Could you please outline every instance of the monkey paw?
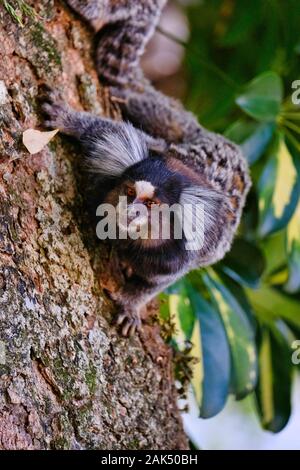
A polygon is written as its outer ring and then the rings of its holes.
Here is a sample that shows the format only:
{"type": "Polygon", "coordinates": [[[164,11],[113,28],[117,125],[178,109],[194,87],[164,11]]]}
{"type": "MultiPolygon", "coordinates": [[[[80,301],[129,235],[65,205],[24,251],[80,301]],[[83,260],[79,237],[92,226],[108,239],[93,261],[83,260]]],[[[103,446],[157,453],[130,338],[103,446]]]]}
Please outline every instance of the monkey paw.
{"type": "Polygon", "coordinates": [[[41,110],[45,118],[44,123],[43,123],[45,127],[63,130],[66,128],[65,124],[68,120],[69,110],[68,106],[66,105],[60,97],[59,94],[46,85],[42,85],[39,100],[41,104],[41,110]]]}
{"type": "Polygon", "coordinates": [[[126,310],[122,309],[117,316],[116,321],[116,325],[120,326],[122,335],[127,337],[132,336],[136,333],[134,332],[141,330],[141,320],[137,311],[131,310],[126,310]]]}

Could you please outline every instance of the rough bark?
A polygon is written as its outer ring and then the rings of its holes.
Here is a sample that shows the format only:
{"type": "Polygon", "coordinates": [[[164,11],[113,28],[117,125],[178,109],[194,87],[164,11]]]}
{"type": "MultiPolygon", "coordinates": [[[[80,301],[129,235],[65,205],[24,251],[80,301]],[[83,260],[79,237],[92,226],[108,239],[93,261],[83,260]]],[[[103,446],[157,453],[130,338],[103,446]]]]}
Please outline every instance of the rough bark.
{"type": "Polygon", "coordinates": [[[22,132],[29,127],[39,128],[40,121],[37,105],[38,84],[47,83],[60,88],[70,105],[98,113],[104,112],[103,91],[99,85],[92,58],[92,37],[89,31],[62,2],[46,0],[33,3],[40,17],[26,20],[22,29],[0,4],[0,300],[0,365],[1,385],[0,408],[0,448],[5,449],[177,449],[188,447],[176,403],[176,393],[173,381],[171,352],[160,337],[158,327],[147,324],[142,334],[130,339],[122,339],[111,322],[115,309],[102,289],[111,283],[114,276],[107,247],[97,243],[84,215],[81,195],[84,190],[76,178],[78,150],[71,140],[58,136],[42,151],[35,155],[28,154],[21,141],[22,132]]]}

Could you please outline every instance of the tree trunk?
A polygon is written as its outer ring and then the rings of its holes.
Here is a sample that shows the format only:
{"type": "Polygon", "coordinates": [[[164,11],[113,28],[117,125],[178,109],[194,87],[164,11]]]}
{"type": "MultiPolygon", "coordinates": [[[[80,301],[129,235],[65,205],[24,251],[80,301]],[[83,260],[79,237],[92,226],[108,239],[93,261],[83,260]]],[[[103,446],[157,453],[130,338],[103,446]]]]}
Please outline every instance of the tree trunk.
{"type": "Polygon", "coordinates": [[[99,85],[92,58],[92,35],[81,21],[60,1],[45,0],[32,3],[38,14],[34,19],[23,17],[24,27],[20,26],[0,1],[0,298],[0,365],[1,383],[0,426],[0,449],[186,449],[187,445],[176,403],[176,393],[173,380],[171,351],[160,338],[158,326],[145,325],[142,333],[130,339],[123,339],[112,324],[114,306],[103,291],[116,281],[108,248],[97,242],[84,214],[81,195],[84,189],[76,177],[76,159],[80,158],[76,145],[69,139],[58,136],[41,152],[31,156],[22,144],[22,132],[28,128],[38,128],[41,122],[37,106],[38,84],[45,83],[60,89],[70,105],[100,114],[106,111],[105,91],[99,85]]]}

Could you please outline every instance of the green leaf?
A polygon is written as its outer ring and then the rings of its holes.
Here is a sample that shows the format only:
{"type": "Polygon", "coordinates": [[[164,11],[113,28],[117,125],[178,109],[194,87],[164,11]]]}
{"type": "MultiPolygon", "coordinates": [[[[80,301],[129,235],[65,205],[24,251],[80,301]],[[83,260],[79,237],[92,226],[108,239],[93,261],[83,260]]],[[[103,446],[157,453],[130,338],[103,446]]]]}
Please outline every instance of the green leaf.
{"type": "Polygon", "coordinates": [[[297,176],[297,171],[293,162],[292,156],[282,134],[277,133],[270,151],[269,159],[260,178],[258,185],[259,197],[259,223],[258,232],[261,237],[279,230],[286,226],[292,216],[297,204],[299,197],[299,182],[297,176]]]}
{"type": "Polygon", "coordinates": [[[168,321],[170,317],[169,304],[169,298],[167,294],[163,292],[159,294],[159,302],[160,300],[159,308],[159,312],[160,316],[163,321],[168,321]]]}
{"type": "Polygon", "coordinates": [[[282,79],[274,72],[266,72],[252,80],[249,84],[245,86],[243,93],[236,98],[236,102],[245,113],[260,121],[275,121],[279,113],[283,97],[283,88],[282,79]]]}
{"type": "Polygon", "coordinates": [[[249,164],[252,165],[262,156],[267,147],[270,142],[274,132],[275,126],[273,123],[262,123],[257,126],[256,131],[246,140],[242,143],[241,147],[243,152],[247,159],[249,164]]]}
{"type": "Polygon", "coordinates": [[[270,276],[273,272],[278,271],[285,265],[286,261],[286,237],[285,230],[281,230],[262,240],[260,244],[262,250],[266,261],[266,266],[265,270],[264,277],[270,276]]]}
{"type": "Polygon", "coordinates": [[[256,122],[243,119],[239,119],[232,124],[225,130],[224,135],[229,139],[240,145],[250,137],[256,131],[257,127],[262,124],[256,122]]]}
{"type": "Polygon", "coordinates": [[[233,279],[238,282],[249,287],[255,288],[259,285],[261,277],[264,271],[265,265],[265,260],[261,251],[258,247],[242,238],[236,238],[232,246],[231,251],[227,254],[225,258],[219,265],[223,271],[233,279]]]}
{"type": "Polygon", "coordinates": [[[243,287],[243,286],[234,280],[225,273],[218,269],[214,268],[220,279],[226,288],[231,294],[236,301],[237,302],[234,306],[235,309],[240,312],[243,317],[245,314],[252,329],[255,334],[256,324],[254,313],[251,305],[243,287]]]}
{"type": "Polygon", "coordinates": [[[295,293],[300,291],[300,201],[299,199],[297,207],[289,223],[287,228],[286,241],[286,247],[288,259],[288,278],[287,282],[284,287],[285,291],[291,293],[295,293]]]}
{"type": "Polygon", "coordinates": [[[169,286],[165,289],[165,293],[168,294],[179,294],[182,288],[182,279],[180,279],[180,280],[169,286]]]}
{"type": "Polygon", "coordinates": [[[233,17],[227,29],[226,34],[222,37],[221,44],[225,46],[232,46],[243,43],[245,39],[249,34],[250,30],[252,30],[259,21],[258,17],[262,7],[260,0],[253,0],[250,2],[234,2],[234,9],[232,17],[233,17]]]}
{"type": "Polygon", "coordinates": [[[254,164],[263,154],[271,140],[274,133],[275,126],[274,123],[266,122],[262,123],[250,122],[239,120],[227,129],[225,133],[226,137],[240,145],[242,151],[250,165],[254,164]]]}
{"type": "Polygon", "coordinates": [[[291,350],[285,339],[275,326],[270,329],[264,325],[260,328],[259,349],[259,380],[256,393],[258,409],[263,427],[273,432],[278,432],[282,430],[288,422],[291,411],[291,383],[292,377],[291,350]]]}
{"type": "Polygon", "coordinates": [[[247,289],[247,294],[254,309],[261,320],[271,325],[277,320],[282,319],[295,326],[300,328],[300,315],[299,302],[296,300],[278,291],[274,288],[264,285],[256,290],[247,289]]]}
{"type": "MultiPolygon", "coordinates": [[[[200,365],[196,365],[197,370],[201,368],[201,374],[197,373],[193,379],[193,385],[200,408],[200,416],[203,418],[209,418],[214,416],[222,410],[225,404],[228,395],[230,378],[230,355],[229,346],[224,328],[223,323],[217,310],[200,296],[198,292],[190,285],[189,292],[189,296],[193,309],[198,320],[195,324],[192,339],[194,345],[200,344],[202,361],[200,365]]],[[[199,347],[192,349],[191,354],[194,356],[199,347]]]]}
{"type": "Polygon", "coordinates": [[[171,316],[174,321],[176,327],[177,333],[175,339],[179,344],[184,342],[190,339],[193,331],[195,319],[195,315],[191,305],[190,300],[188,296],[186,281],[184,279],[176,283],[176,287],[173,287],[169,296],[169,309],[171,316]]]}
{"type": "Polygon", "coordinates": [[[213,298],[215,306],[219,311],[222,318],[230,346],[231,358],[231,388],[237,399],[243,398],[254,389],[257,379],[257,364],[256,351],[254,337],[254,330],[249,320],[248,315],[235,297],[224,285],[216,273],[210,269],[209,274],[204,278],[207,286],[210,291],[213,298]]]}

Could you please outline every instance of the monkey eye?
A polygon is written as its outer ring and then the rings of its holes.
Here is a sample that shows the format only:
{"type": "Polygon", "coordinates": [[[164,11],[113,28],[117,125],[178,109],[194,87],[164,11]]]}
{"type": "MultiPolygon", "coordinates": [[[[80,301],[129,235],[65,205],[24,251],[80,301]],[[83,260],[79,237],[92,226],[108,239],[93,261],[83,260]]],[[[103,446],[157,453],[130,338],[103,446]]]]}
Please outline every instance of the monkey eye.
{"type": "Polygon", "coordinates": [[[133,188],[129,187],[127,189],[127,195],[131,197],[135,196],[135,190],[133,188]]]}

